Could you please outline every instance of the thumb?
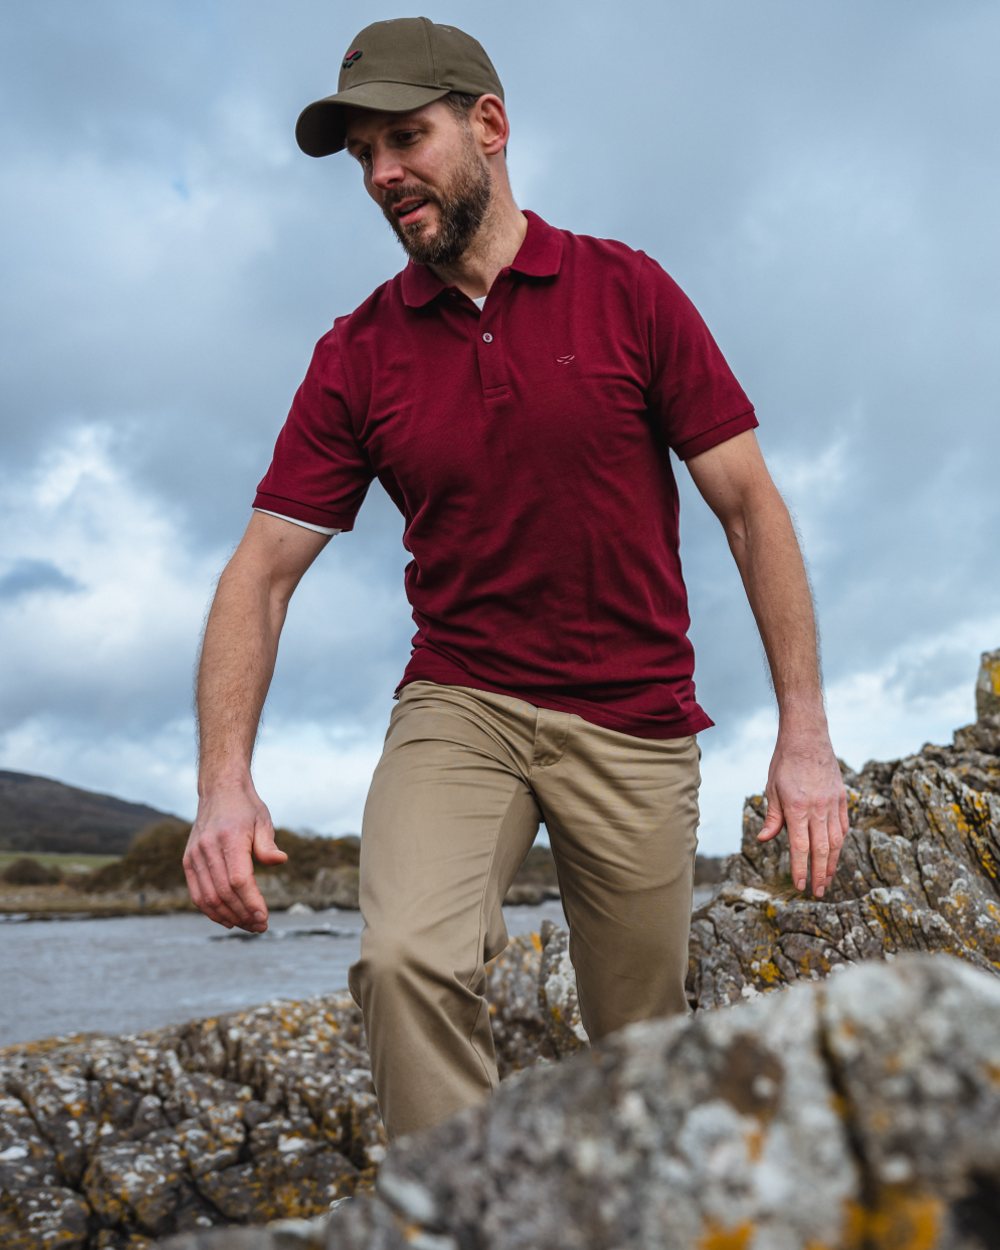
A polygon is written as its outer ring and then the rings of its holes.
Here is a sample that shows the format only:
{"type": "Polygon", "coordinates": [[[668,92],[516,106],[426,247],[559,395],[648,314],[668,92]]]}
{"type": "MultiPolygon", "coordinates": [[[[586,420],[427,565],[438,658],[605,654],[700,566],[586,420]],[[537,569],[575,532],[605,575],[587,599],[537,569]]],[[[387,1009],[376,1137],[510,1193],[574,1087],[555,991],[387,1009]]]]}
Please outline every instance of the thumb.
{"type": "Polygon", "coordinates": [[[288,858],[287,854],[276,845],[273,825],[270,820],[259,819],[256,823],[253,844],[253,855],[258,862],[266,864],[276,864],[284,862],[288,858]]]}
{"type": "Polygon", "coordinates": [[[761,842],[769,840],[778,834],[783,826],[783,816],[780,804],[776,797],[768,797],[767,802],[767,810],[763,825],[757,836],[757,840],[761,842]]]}

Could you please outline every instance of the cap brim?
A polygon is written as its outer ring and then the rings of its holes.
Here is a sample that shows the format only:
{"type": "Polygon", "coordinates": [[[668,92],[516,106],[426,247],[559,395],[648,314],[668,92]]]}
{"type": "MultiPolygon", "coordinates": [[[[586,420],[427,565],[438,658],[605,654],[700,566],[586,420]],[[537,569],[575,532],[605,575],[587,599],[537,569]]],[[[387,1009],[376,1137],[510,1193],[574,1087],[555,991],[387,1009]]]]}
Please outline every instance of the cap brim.
{"type": "Polygon", "coordinates": [[[310,156],[321,157],[342,150],[345,145],[346,106],[388,112],[407,112],[424,106],[448,94],[448,89],[393,82],[373,82],[360,84],[347,90],[312,103],[303,110],[296,123],[295,136],[300,149],[310,156]]]}

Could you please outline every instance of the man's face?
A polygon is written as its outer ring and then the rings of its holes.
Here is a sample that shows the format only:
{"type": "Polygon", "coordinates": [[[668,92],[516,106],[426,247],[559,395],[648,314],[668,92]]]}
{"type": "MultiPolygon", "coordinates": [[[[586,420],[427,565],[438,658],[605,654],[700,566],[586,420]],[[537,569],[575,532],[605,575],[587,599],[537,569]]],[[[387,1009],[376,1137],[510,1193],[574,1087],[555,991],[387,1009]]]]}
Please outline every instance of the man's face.
{"type": "Polygon", "coordinates": [[[451,265],[465,253],[486,216],[492,196],[492,177],[488,163],[479,150],[471,127],[439,100],[406,115],[350,109],[347,127],[347,150],[363,165],[365,188],[380,207],[405,251],[416,262],[433,265],[451,265]]]}

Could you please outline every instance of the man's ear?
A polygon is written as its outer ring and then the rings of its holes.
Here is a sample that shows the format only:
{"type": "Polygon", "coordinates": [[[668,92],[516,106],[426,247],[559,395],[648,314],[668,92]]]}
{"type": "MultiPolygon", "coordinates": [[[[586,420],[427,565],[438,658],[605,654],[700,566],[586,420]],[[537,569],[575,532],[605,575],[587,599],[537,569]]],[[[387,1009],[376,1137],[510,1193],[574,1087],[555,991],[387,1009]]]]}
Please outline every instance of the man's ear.
{"type": "Polygon", "coordinates": [[[490,156],[505,151],[509,137],[510,127],[504,104],[495,94],[486,94],[478,98],[470,113],[470,122],[485,155],[490,156]]]}

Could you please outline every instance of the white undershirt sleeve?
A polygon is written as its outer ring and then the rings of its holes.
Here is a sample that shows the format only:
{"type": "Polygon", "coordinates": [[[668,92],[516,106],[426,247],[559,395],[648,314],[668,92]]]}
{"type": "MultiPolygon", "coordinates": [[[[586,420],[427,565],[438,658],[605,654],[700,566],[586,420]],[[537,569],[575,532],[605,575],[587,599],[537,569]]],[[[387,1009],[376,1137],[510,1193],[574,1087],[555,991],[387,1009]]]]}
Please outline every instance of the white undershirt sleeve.
{"type": "Polygon", "coordinates": [[[324,527],[316,524],[307,522],[269,510],[255,507],[254,511],[269,515],[285,520],[302,527],[318,533],[330,536],[334,536],[342,532],[342,529],[324,527]]]}

